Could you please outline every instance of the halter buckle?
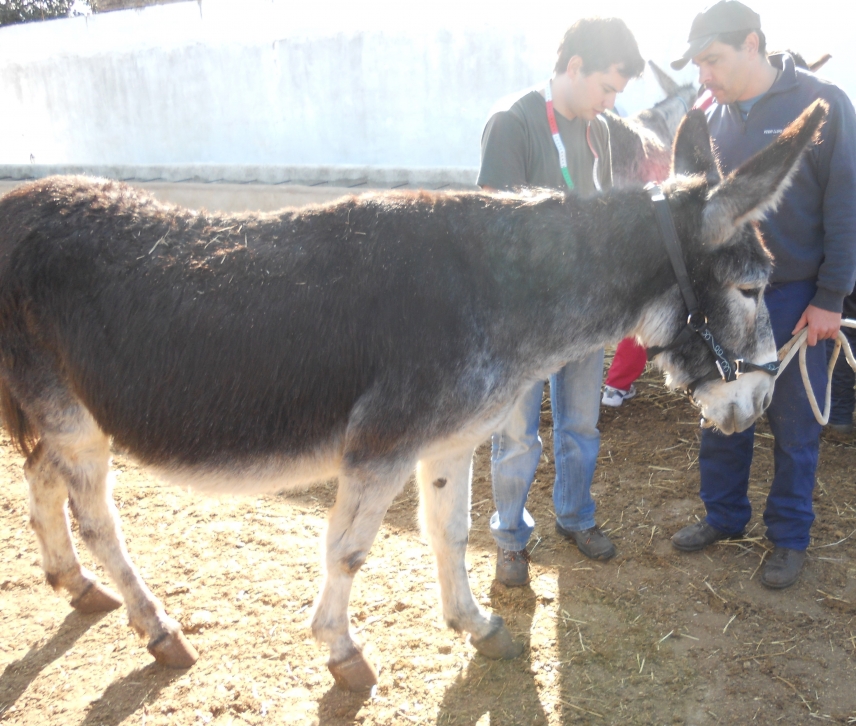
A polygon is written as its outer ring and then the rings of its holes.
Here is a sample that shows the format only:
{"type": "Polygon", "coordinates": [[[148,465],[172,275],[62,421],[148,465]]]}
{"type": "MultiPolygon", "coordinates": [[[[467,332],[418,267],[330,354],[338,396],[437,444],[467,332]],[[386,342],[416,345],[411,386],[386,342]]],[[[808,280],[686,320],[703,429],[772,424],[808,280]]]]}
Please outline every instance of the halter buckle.
{"type": "Polygon", "coordinates": [[[708,317],[700,311],[694,311],[689,313],[687,320],[687,325],[697,332],[702,328],[707,325],[708,321],[708,317]],[[700,316],[702,320],[699,322],[694,322],[693,319],[696,316],[700,316]]]}

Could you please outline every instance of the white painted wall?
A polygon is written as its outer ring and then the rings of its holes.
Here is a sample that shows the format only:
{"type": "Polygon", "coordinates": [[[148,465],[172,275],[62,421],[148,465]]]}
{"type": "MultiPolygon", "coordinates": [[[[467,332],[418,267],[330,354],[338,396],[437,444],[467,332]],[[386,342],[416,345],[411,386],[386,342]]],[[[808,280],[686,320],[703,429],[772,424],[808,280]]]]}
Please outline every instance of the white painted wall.
{"type": "MultiPolygon", "coordinates": [[[[592,6],[547,0],[522,3],[452,0],[427,3],[344,2],[265,0],[203,0],[0,29],[0,164],[28,164],[31,154],[38,164],[211,164],[338,165],[418,167],[477,167],[481,129],[493,103],[502,96],[545,79],[551,73],[556,47],[565,27],[582,12],[622,15],[637,35],[643,53],[664,65],[682,50],[690,22],[698,8],[688,2],[600,2],[592,6]]],[[[772,45],[793,45],[810,56],[833,52],[827,75],[845,86],[855,85],[856,59],[843,29],[848,23],[826,24],[822,5],[845,12],[847,4],[816,0],[811,17],[782,1],[749,1],[762,14],[772,45]]],[[[619,103],[626,112],[654,103],[660,96],[651,78],[633,81],[619,103]]],[[[693,78],[691,67],[682,76],[693,78]]]]}

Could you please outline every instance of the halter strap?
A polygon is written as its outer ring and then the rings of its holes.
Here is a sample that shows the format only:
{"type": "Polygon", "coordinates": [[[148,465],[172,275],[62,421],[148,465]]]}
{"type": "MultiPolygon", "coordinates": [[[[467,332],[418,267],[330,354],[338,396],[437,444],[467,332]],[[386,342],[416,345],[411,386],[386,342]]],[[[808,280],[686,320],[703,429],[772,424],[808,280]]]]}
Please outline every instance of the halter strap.
{"type": "Polygon", "coordinates": [[[651,184],[646,187],[651,198],[657,223],[661,234],[662,239],[674,271],[684,300],[688,308],[690,321],[698,312],[698,302],[694,292],[680,247],[673,219],[666,199],[659,185],[651,184]]]}

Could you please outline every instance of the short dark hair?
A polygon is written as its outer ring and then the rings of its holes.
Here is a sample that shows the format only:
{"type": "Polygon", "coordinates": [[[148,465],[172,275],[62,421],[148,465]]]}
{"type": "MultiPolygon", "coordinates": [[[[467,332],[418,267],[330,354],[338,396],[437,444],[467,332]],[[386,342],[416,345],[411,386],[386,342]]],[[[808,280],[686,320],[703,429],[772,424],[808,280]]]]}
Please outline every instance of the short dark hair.
{"type": "Polygon", "coordinates": [[[759,54],[766,54],[766,38],[764,32],[759,29],[743,29],[726,33],[722,33],[717,36],[716,40],[724,44],[730,45],[737,50],[740,50],[749,34],[753,32],[757,34],[759,39],[758,50],[759,54]]]}
{"type": "Polygon", "coordinates": [[[587,74],[606,71],[614,64],[618,64],[621,75],[628,79],[640,76],[646,64],[640,54],[636,40],[624,22],[618,18],[582,18],[572,25],[565,33],[557,52],[558,58],[554,69],[556,73],[564,73],[571,58],[577,54],[583,61],[582,71],[587,74]]]}

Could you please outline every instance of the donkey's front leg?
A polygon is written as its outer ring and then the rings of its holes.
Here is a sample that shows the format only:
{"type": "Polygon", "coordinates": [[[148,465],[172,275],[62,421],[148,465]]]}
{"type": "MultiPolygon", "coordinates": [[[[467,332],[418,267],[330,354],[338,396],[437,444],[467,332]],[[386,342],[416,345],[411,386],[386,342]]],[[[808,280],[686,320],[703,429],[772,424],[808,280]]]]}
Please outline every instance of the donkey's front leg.
{"type": "Polygon", "coordinates": [[[469,632],[471,642],[479,652],[490,658],[514,658],[522,653],[523,645],[514,642],[499,615],[489,615],[479,607],[472,594],[466,570],[465,557],[470,521],[470,487],[473,453],[471,449],[443,459],[421,460],[417,466],[417,479],[421,492],[421,517],[424,529],[436,556],[444,620],[453,630],[469,632]]]}
{"type": "Polygon", "coordinates": [[[411,460],[405,463],[366,465],[340,473],[336,503],[330,513],[326,539],[325,578],[312,620],[312,632],[316,639],[327,644],[330,649],[328,668],[339,686],[351,691],[366,690],[377,683],[377,672],[363,656],[361,648],[354,640],[349,628],[348,604],[353,578],[363,565],[385,514],[394,497],[401,491],[413,466],[411,460]]]}

